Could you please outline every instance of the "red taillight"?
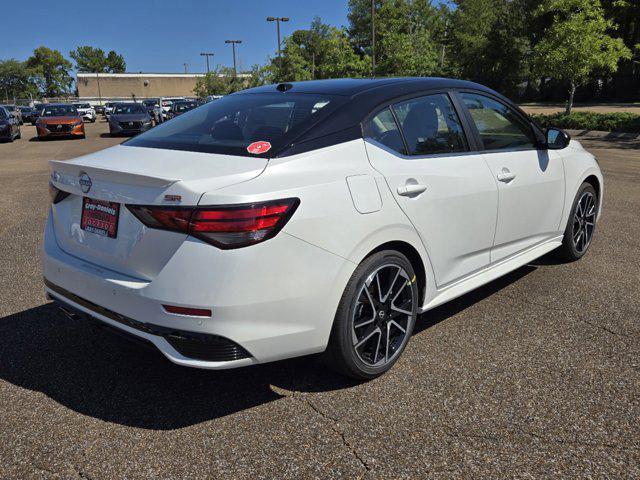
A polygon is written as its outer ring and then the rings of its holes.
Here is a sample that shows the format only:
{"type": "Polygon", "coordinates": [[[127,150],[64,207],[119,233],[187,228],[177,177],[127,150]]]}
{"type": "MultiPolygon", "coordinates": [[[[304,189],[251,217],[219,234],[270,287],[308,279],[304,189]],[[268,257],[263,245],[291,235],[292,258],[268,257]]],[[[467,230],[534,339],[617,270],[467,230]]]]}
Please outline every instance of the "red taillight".
{"type": "Polygon", "coordinates": [[[140,221],[149,227],[183,232],[205,241],[222,249],[238,248],[258,243],[273,237],[280,231],[294,212],[300,202],[297,198],[240,205],[201,207],[194,208],[174,207],[139,206],[130,205],[126,206],[140,221]]]}
{"type": "Polygon", "coordinates": [[[208,309],[203,309],[188,307],[182,307],[170,305],[163,305],[163,308],[169,313],[181,315],[211,317],[213,313],[208,309]]]}

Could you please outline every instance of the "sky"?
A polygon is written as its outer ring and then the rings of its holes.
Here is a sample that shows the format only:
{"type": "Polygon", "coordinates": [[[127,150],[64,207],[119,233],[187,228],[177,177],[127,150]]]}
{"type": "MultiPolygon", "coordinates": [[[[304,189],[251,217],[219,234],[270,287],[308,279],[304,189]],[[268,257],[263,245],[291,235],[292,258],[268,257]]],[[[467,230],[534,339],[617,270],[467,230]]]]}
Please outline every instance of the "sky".
{"type": "Polygon", "coordinates": [[[240,39],[243,43],[236,47],[240,67],[247,68],[256,63],[262,64],[277,51],[276,24],[265,20],[267,16],[290,17],[290,22],[281,24],[281,31],[285,35],[297,29],[308,27],[315,16],[319,16],[324,22],[338,26],[347,25],[347,0],[105,0],[86,0],[82,2],[28,1],[13,1],[4,6],[4,18],[13,20],[3,22],[3,40],[0,44],[0,60],[12,58],[25,61],[36,47],[43,45],[60,50],[70,61],[69,52],[78,46],[87,45],[115,51],[123,55],[129,72],[183,73],[185,62],[189,73],[201,73],[206,71],[205,59],[198,53],[213,52],[216,56],[210,60],[212,65],[233,66],[231,46],[224,43],[224,39],[240,39]]]}

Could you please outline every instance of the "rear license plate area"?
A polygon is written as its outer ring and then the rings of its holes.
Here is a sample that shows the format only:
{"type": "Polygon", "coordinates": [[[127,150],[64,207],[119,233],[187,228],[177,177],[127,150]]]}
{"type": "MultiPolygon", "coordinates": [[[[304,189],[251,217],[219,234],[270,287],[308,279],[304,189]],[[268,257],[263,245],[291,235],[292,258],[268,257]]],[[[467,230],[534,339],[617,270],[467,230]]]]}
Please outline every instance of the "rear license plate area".
{"type": "Polygon", "coordinates": [[[83,197],[82,206],[81,225],[81,229],[94,234],[110,238],[116,238],[117,232],[120,204],[116,202],[111,202],[92,199],[87,197],[83,197]]]}

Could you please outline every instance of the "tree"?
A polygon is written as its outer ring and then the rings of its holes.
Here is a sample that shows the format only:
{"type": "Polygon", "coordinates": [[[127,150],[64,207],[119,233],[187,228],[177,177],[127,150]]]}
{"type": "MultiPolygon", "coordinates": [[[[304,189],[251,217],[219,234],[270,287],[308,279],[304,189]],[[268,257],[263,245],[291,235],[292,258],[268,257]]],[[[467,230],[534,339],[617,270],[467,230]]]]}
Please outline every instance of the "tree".
{"type": "Polygon", "coordinates": [[[596,71],[607,72],[615,72],[621,59],[631,59],[631,52],[621,39],[611,37],[607,32],[615,30],[615,24],[604,17],[604,12],[599,0],[545,0],[538,10],[537,15],[550,17],[551,21],[550,26],[544,31],[542,39],[534,48],[534,63],[535,71],[541,74],[562,81],[568,88],[567,114],[571,113],[576,88],[589,79],[590,75],[596,71]]]}
{"type": "Polygon", "coordinates": [[[254,65],[249,72],[239,74],[235,77],[233,68],[217,66],[204,76],[197,79],[194,93],[201,98],[211,95],[226,95],[248,88],[256,87],[267,83],[267,77],[268,73],[267,68],[254,65]]]}
{"type": "Polygon", "coordinates": [[[510,95],[514,95],[519,84],[528,77],[530,70],[531,45],[535,38],[536,28],[534,22],[535,17],[532,13],[540,0],[455,0],[456,8],[452,15],[450,34],[450,49],[455,52],[452,70],[454,74],[489,86],[510,95]]]}
{"type": "MultiPolygon", "coordinates": [[[[446,70],[442,54],[446,33],[446,26],[451,12],[445,4],[437,8],[428,0],[375,0],[375,70],[374,75],[379,76],[401,75],[414,76],[422,76],[440,74],[446,70]]],[[[370,56],[374,53],[372,47],[371,0],[350,0],[348,18],[350,39],[356,51],[362,56],[370,56]]]]}
{"type": "Polygon", "coordinates": [[[126,69],[126,63],[123,56],[119,54],[112,50],[108,53],[106,61],[107,65],[108,71],[112,73],[124,73],[126,69]]]}
{"type": "Polygon", "coordinates": [[[114,51],[110,51],[107,56],[102,49],[89,46],[80,46],[70,52],[70,56],[76,63],[76,68],[79,72],[90,73],[104,73],[108,72],[115,73],[123,73],[127,67],[123,56],[118,54],[114,51]]]}
{"type": "Polygon", "coordinates": [[[8,100],[14,98],[26,98],[37,93],[37,87],[33,80],[29,71],[24,62],[21,62],[15,59],[0,61],[0,96],[8,100]]]}
{"type": "Polygon", "coordinates": [[[43,46],[41,46],[35,49],[31,57],[26,61],[26,65],[29,69],[40,91],[46,96],[53,97],[69,91],[73,80],[69,73],[73,65],[57,50],[52,50],[43,46]]]}
{"type": "Polygon", "coordinates": [[[276,82],[347,77],[361,77],[369,74],[369,62],[368,57],[362,57],[355,52],[351,45],[346,31],[323,23],[320,18],[316,17],[308,30],[297,30],[285,39],[282,57],[273,59],[269,68],[271,72],[271,79],[276,82]]]}

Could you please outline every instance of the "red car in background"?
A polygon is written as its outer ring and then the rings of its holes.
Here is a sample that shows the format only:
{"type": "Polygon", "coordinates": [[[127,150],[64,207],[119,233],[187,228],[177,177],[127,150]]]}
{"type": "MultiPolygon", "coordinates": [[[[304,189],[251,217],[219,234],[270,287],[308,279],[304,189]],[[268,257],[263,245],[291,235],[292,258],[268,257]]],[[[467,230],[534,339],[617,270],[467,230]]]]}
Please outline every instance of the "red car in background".
{"type": "Polygon", "coordinates": [[[68,137],[85,138],[85,133],[84,122],[77,110],[73,105],[63,104],[50,104],[43,107],[36,122],[37,135],[40,140],[53,137],[68,137]]]}

